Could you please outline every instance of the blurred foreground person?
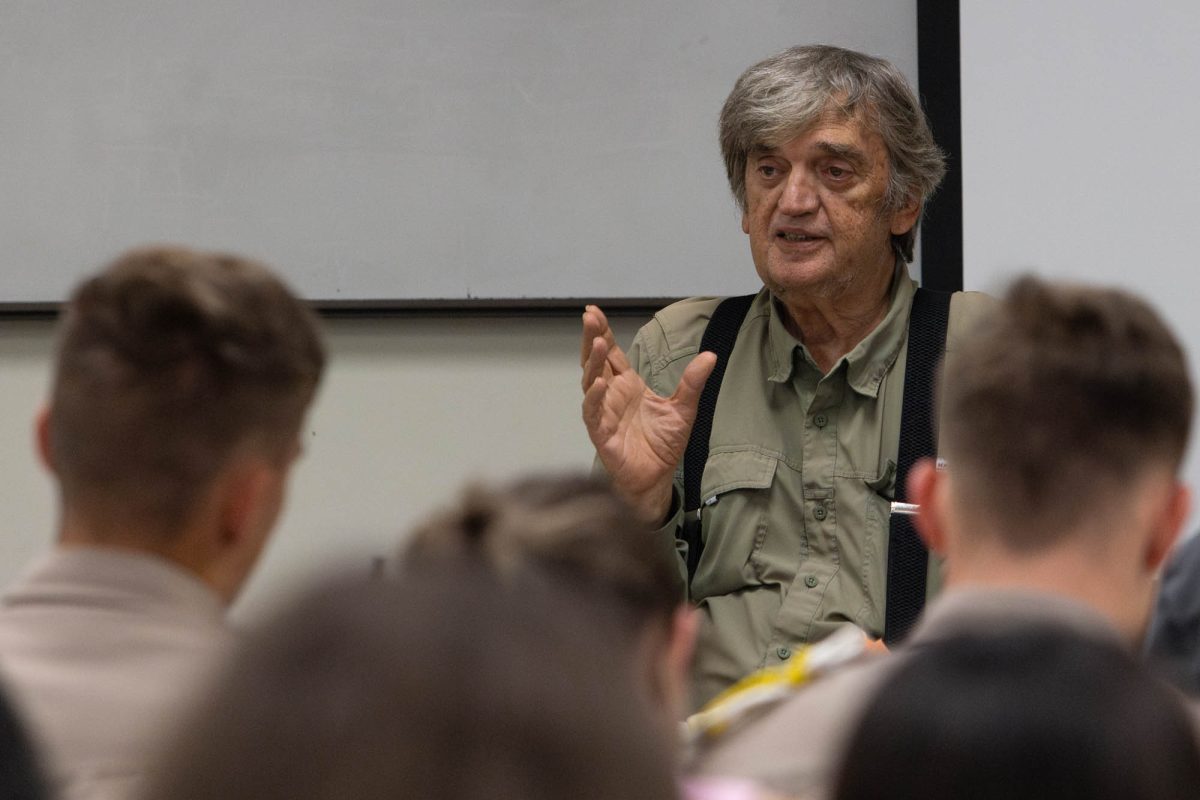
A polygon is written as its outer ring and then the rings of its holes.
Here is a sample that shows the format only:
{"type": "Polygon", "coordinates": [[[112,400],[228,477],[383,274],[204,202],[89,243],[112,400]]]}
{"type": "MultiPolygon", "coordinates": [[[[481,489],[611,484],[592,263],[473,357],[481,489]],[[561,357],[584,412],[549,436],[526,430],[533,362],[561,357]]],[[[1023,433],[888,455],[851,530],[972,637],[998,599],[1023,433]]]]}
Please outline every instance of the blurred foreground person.
{"type": "Polygon", "coordinates": [[[382,800],[403,797],[461,800],[667,800],[676,796],[671,746],[638,700],[630,675],[612,667],[603,648],[612,630],[604,617],[577,607],[575,596],[535,577],[502,585],[489,573],[460,566],[429,569],[397,581],[337,580],[311,591],[252,639],[164,769],[165,778],[146,798],[248,800],[382,800]]]}
{"type": "MultiPolygon", "coordinates": [[[[684,712],[688,673],[697,617],[674,586],[675,554],[599,479],[578,475],[528,479],[492,489],[479,486],[468,489],[457,506],[436,516],[417,529],[401,548],[400,569],[406,574],[449,563],[476,565],[503,581],[518,581],[530,573],[556,580],[579,594],[581,602],[598,603],[616,615],[627,658],[647,701],[667,720],[678,720],[684,712]]],[[[622,661],[597,652],[596,656],[615,669],[622,661]]]]}
{"type": "Polygon", "coordinates": [[[1159,593],[1146,643],[1146,653],[1154,669],[1190,695],[1200,698],[1200,587],[1200,535],[1193,534],[1191,538],[1179,545],[1173,553],[1164,569],[1159,593]]]}
{"type": "Polygon", "coordinates": [[[300,428],[322,372],[324,355],[314,316],[265,267],[239,258],[177,249],[148,249],[128,254],[78,287],[64,311],[49,407],[37,420],[37,444],[58,485],[61,508],[56,546],[6,592],[0,612],[0,670],[44,755],[54,794],[69,798],[126,797],[143,777],[149,756],[226,654],[231,639],[224,613],[254,566],[281,509],[290,468],[300,452],[300,428]]]}
{"type": "MultiPolygon", "coordinates": [[[[1182,349],[1156,313],[1144,302],[1122,291],[1050,283],[1027,277],[1017,282],[1002,301],[946,358],[941,398],[940,469],[931,458],[914,466],[908,495],[919,504],[918,529],[931,550],[945,559],[945,591],[924,613],[909,641],[893,655],[850,667],[815,683],[718,740],[699,758],[698,772],[756,778],[788,794],[803,795],[826,788],[846,735],[867,698],[911,652],[950,634],[1020,630],[1038,622],[1050,622],[1131,648],[1141,641],[1154,594],[1158,569],[1175,541],[1188,510],[1188,493],[1177,476],[1191,426],[1192,390],[1182,349]]],[[[890,732],[899,739],[909,735],[900,728],[890,732]]]]}
{"type": "Polygon", "coordinates": [[[1114,642],[1079,636],[1067,629],[1041,626],[995,635],[958,635],[927,643],[898,665],[880,692],[872,699],[849,744],[833,796],[837,800],[1113,800],[1189,800],[1200,796],[1200,757],[1191,720],[1176,694],[1157,682],[1129,652],[1114,642]]]}
{"type": "Polygon", "coordinates": [[[34,752],[21,720],[16,717],[9,702],[0,696],[0,798],[7,800],[42,800],[50,795],[45,792],[44,780],[40,772],[39,760],[34,752]]]}

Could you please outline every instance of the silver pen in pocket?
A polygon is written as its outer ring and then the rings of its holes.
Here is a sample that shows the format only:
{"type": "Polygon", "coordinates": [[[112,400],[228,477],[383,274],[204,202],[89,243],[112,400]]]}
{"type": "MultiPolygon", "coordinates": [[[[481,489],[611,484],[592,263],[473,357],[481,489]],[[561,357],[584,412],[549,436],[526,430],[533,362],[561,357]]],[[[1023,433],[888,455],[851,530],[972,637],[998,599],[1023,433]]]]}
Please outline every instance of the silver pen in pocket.
{"type": "MultiPolygon", "coordinates": [[[[890,513],[896,515],[914,516],[919,512],[919,504],[895,501],[890,501],[890,513]]],[[[947,469],[947,464],[944,458],[937,456],[935,466],[938,471],[943,471],[947,469]]]]}

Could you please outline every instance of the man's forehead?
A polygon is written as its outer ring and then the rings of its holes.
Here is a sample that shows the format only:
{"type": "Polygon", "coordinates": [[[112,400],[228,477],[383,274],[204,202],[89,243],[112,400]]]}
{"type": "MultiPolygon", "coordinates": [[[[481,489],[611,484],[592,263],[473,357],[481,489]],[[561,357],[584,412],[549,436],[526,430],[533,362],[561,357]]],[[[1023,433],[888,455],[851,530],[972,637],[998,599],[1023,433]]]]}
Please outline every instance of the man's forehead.
{"type": "Polygon", "coordinates": [[[753,150],[754,154],[774,154],[797,147],[814,148],[829,154],[871,161],[887,158],[887,150],[882,135],[860,115],[847,116],[824,115],[807,126],[781,132],[753,150]]]}

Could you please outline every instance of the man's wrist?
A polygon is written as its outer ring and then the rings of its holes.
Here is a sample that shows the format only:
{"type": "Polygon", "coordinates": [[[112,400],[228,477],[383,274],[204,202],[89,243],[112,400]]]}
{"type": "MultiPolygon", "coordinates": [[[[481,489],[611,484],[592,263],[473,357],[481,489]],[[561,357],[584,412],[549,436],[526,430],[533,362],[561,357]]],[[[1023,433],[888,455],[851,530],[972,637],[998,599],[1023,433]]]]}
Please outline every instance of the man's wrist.
{"type": "Polygon", "coordinates": [[[644,523],[654,528],[659,528],[669,520],[675,511],[674,507],[676,502],[672,481],[666,484],[665,490],[657,488],[650,494],[634,504],[635,511],[644,523]]]}

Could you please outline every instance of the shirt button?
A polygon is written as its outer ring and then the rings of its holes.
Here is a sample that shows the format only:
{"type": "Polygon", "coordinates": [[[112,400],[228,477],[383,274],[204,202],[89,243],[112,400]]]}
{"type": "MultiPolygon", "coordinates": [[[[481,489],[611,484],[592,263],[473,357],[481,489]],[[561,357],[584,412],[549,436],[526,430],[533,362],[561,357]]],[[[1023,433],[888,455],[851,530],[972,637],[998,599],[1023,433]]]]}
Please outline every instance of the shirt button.
{"type": "Polygon", "coordinates": [[[791,657],[791,652],[789,648],[785,647],[780,647],[777,651],[777,656],[782,660],[787,660],[791,657]]]}
{"type": "Polygon", "coordinates": [[[827,511],[824,506],[818,505],[813,510],[813,515],[815,519],[819,521],[823,521],[827,516],[827,511]]]}
{"type": "Polygon", "coordinates": [[[815,426],[819,428],[823,428],[827,425],[828,421],[827,416],[823,413],[817,413],[813,418],[813,422],[815,426]]]}
{"type": "Polygon", "coordinates": [[[818,584],[818,579],[813,575],[809,575],[804,578],[804,582],[807,588],[815,588],[818,584]]]}

